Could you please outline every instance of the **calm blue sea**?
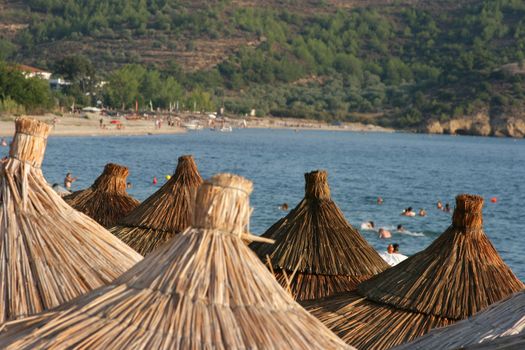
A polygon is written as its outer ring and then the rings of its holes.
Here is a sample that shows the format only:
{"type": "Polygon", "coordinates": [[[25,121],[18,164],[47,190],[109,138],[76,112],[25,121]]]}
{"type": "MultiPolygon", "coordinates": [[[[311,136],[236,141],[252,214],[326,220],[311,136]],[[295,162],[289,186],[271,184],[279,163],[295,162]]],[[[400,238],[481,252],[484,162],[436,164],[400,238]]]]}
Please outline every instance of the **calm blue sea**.
{"type": "MultiPolygon", "coordinates": [[[[254,191],[250,199],[254,210],[251,222],[251,231],[259,235],[283,215],[278,205],[285,202],[292,208],[303,198],[304,184],[303,172],[319,169],[327,169],[333,198],[354,226],[359,227],[361,222],[372,220],[379,226],[395,230],[396,225],[403,224],[409,232],[405,234],[394,233],[391,241],[380,240],[374,232],[362,231],[363,236],[379,251],[384,250],[389,242],[398,242],[403,253],[410,255],[425,248],[450,225],[451,215],[435,209],[437,200],[454,205],[454,196],[460,193],[480,194],[485,197],[484,216],[485,231],[503,258],[521,279],[525,281],[525,140],[497,138],[439,136],[431,135],[309,131],[277,130],[234,130],[233,134],[207,131],[161,136],[50,138],[43,169],[48,182],[62,183],[65,173],[69,171],[80,178],[73,187],[79,189],[89,186],[100,173],[107,162],[119,163],[130,167],[131,194],[141,200],[156,191],[175,168],[178,156],[192,153],[204,178],[219,172],[234,172],[254,181],[254,191]],[[426,209],[429,216],[408,218],[398,215],[407,206],[426,209]],[[384,198],[384,204],[380,206],[376,204],[377,195],[384,198]],[[160,180],[156,186],[151,183],[154,175],[160,180]],[[491,197],[497,197],[497,203],[489,202],[491,197]]],[[[4,156],[8,152],[4,146],[0,151],[4,156]]]]}

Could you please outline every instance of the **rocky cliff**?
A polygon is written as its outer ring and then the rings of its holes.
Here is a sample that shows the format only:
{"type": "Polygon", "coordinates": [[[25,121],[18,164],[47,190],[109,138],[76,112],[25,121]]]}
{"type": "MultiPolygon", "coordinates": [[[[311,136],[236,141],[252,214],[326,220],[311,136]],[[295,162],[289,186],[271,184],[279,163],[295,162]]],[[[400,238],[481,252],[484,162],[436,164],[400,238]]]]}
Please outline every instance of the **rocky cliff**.
{"type": "Polygon", "coordinates": [[[499,111],[492,114],[485,111],[477,113],[473,115],[454,118],[447,121],[441,121],[433,119],[426,123],[421,131],[426,133],[441,134],[451,134],[468,135],[487,136],[508,137],[521,138],[525,138],[525,112],[520,110],[509,110],[505,111],[499,111]]]}

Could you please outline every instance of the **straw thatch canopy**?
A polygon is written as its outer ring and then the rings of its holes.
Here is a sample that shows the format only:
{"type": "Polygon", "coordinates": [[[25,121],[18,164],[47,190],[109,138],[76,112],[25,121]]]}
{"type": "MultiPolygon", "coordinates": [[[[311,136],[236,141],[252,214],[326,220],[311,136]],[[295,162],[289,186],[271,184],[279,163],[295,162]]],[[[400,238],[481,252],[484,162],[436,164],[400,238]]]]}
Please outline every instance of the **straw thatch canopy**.
{"type": "Polygon", "coordinates": [[[412,340],[427,333],[430,329],[445,326],[466,318],[496,302],[524,288],[523,284],[503,261],[484,233],[482,227],[482,212],[483,200],[480,196],[460,195],[456,197],[456,205],[451,226],[426,249],[378,275],[360,284],[355,292],[344,293],[315,302],[308,303],[306,307],[344,340],[361,349],[386,349],[412,340]]]}
{"type": "Polygon", "coordinates": [[[353,290],[359,282],[365,280],[389,267],[379,255],[366,241],[346,220],[342,212],[331,198],[326,171],[314,171],[305,174],[305,197],[289,214],[270,227],[262,236],[276,240],[275,244],[252,243],[251,247],[264,263],[271,259],[271,268],[279,282],[288,289],[297,300],[316,299],[339,292],[353,290]]]}
{"type": "Polygon", "coordinates": [[[116,238],[96,222],[67,205],[47,183],[40,168],[44,155],[50,126],[35,120],[23,118],[16,120],[16,132],[10,148],[9,159],[0,168],[0,322],[33,314],[56,306],[98,287],[109,283],[140,260],[141,256],[116,238]]]}
{"type": "MultiPolygon", "coordinates": [[[[525,290],[513,295],[506,299],[496,303],[468,319],[459,322],[451,326],[433,330],[426,335],[406,344],[396,348],[397,350],[406,349],[455,349],[473,346],[477,344],[491,342],[498,339],[520,334],[525,334],[525,290]]],[[[501,340],[502,343],[506,343],[506,340],[501,340]]],[[[509,343],[514,343],[510,339],[509,343]]]]}
{"type": "Polygon", "coordinates": [[[169,240],[176,234],[181,232],[189,226],[193,212],[193,198],[198,187],[203,182],[192,155],[179,156],[177,168],[174,175],[157,191],[142,203],[126,217],[119,222],[117,226],[110,229],[111,232],[138,252],[145,256],[169,240]]]}
{"type": "Polygon", "coordinates": [[[158,249],[110,285],[101,288],[58,308],[27,319],[5,324],[0,339],[0,349],[41,349],[45,348],[142,349],[350,349],[318,320],[303,309],[283,290],[270,273],[243,241],[250,216],[249,195],[252,189],[252,183],[238,175],[222,174],[214,177],[199,188],[192,226],[158,249]]]}
{"type": "Polygon", "coordinates": [[[127,183],[126,181],[129,171],[127,167],[116,164],[110,163],[105,166],[103,172],[89,188],[74,192],[63,199],[74,208],[89,216],[99,223],[103,226],[108,228],[113,226],[121,219],[127,215],[135,208],[139,205],[139,201],[129,196],[126,190],[127,183]]]}

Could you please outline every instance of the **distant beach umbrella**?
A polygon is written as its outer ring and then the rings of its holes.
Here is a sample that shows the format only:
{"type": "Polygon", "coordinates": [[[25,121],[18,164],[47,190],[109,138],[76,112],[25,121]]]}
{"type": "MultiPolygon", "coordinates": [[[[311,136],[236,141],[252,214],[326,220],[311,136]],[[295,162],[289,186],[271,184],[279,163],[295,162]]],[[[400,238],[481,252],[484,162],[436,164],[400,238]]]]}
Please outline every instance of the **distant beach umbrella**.
{"type": "Polygon", "coordinates": [[[143,202],[116,225],[110,231],[131,247],[144,256],[148,254],[188,227],[190,224],[193,213],[194,197],[196,191],[202,180],[192,155],[186,155],[179,158],[175,174],[157,191],[143,202]]]}
{"type": "Polygon", "coordinates": [[[74,192],[63,199],[74,208],[89,216],[103,226],[108,228],[113,226],[141,203],[127,194],[126,187],[126,180],[129,173],[128,168],[117,164],[109,163],[105,167],[103,172],[89,188],[74,192]]]}
{"type": "Polygon", "coordinates": [[[485,234],[482,227],[482,215],[483,197],[463,194],[456,197],[456,206],[452,219],[452,225],[426,249],[410,257],[406,260],[359,285],[356,291],[337,295],[322,300],[303,303],[305,307],[344,340],[360,349],[386,349],[412,340],[425,334],[434,328],[446,326],[467,318],[516,292],[523,290],[524,285],[503,261],[485,234]]]}
{"type": "Polygon", "coordinates": [[[229,174],[219,174],[200,186],[196,199],[196,207],[191,227],[176,236],[168,243],[151,254],[111,284],[83,296],[68,304],[27,319],[5,324],[0,339],[0,349],[70,348],[117,349],[351,349],[319,321],[299,306],[280,286],[254,253],[244,244],[243,239],[257,239],[246,232],[250,214],[249,198],[253,183],[241,177],[229,174]]]}
{"type": "Polygon", "coordinates": [[[57,306],[89,291],[104,285],[112,281],[143,258],[90,218],[67,205],[45,180],[41,167],[51,126],[29,118],[19,118],[15,123],[16,130],[7,162],[0,166],[0,322],[27,316],[57,306]]]}
{"type": "Polygon", "coordinates": [[[267,263],[268,256],[271,261],[271,268],[277,279],[285,288],[289,287],[292,294],[297,300],[316,299],[340,292],[354,290],[357,284],[381,272],[389,267],[376,251],[371,247],[355,228],[348,223],[341,211],[331,198],[326,171],[315,171],[305,174],[305,197],[289,214],[270,227],[262,236],[277,241],[272,245],[252,243],[251,247],[263,262],[267,263]]]}
{"type": "MultiPolygon", "coordinates": [[[[467,319],[450,326],[433,330],[426,335],[417,339],[414,341],[395,348],[396,350],[409,349],[420,350],[433,349],[451,349],[468,348],[480,344],[490,344],[496,341],[500,344],[508,343],[517,346],[516,341],[520,340],[521,347],[515,347],[515,349],[525,349],[525,290],[513,295],[506,299],[496,303],[484,310],[467,319]],[[512,338],[512,336],[521,335],[521,338],[512,338]]],[[[500,347],[492,347],[499,349],[500,347]]]]}

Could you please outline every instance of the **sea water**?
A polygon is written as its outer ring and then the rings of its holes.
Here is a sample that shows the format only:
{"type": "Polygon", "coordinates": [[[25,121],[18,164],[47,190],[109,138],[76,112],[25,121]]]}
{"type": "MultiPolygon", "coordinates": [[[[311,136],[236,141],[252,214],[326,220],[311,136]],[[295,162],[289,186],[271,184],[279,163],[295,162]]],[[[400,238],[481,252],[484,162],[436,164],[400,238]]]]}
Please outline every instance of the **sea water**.
{"type": "MultiPolygon", "coordinates": [[[[390,133],[372,133],[251,129],[237,130],[231,133],[204,131],[172,135],[150,136],[84,137],[50,137],[43,167],[44,175],[49,183],[62,183],[66,173],[71,172],[77,179],[72,188],[76,190],[88,187],[102,171],[106,163],[113,162],[128,166],[130,170],[131,194],[141,201],[157,190],[173,172],[179,155],[192,154],[204,179],[220,172],[229,172],[242,175],[255,182],[250,204],[254,207],[250,231],[260,235],[272,224],[286,214],[278,206],[287,202],[290,210],[304,197],[304,173],[316,169],[327,169],[333,199],[344,213],[348,221],[357,228],[365,221],[374,221],[377,227],[385,227],[392,231],[392,239],[379,239],[376,231],[360,231],[377,251],[384,251],[388,243],[399,243],[401,252],[410,255],[424,249],[451,224],[451,215],[436,208],[437,200],[454,207],[456,195],[462,193],[480,194],[486,198],[483,210],[485,231],[504,260],[521,279],[525,281],[525,140],[518,139],[390,133]],[[421,207],[427,210],[427,217],[405,217],[400,215],[403,209],[410,206],[417,212],[421,207]],[[401,223],[408,232],[399,234],[394,228],[401,223]],[[376,203],[378,195],[385,201],[381,206],[376,203]],[[155,186],[152,181],[155,176],[159,180],[155,186]],[[496,203],[490,201],[494,196],[496,203]]],[[[7,154],[7,147],[0,150],[2,156],[7,154]]]]}

